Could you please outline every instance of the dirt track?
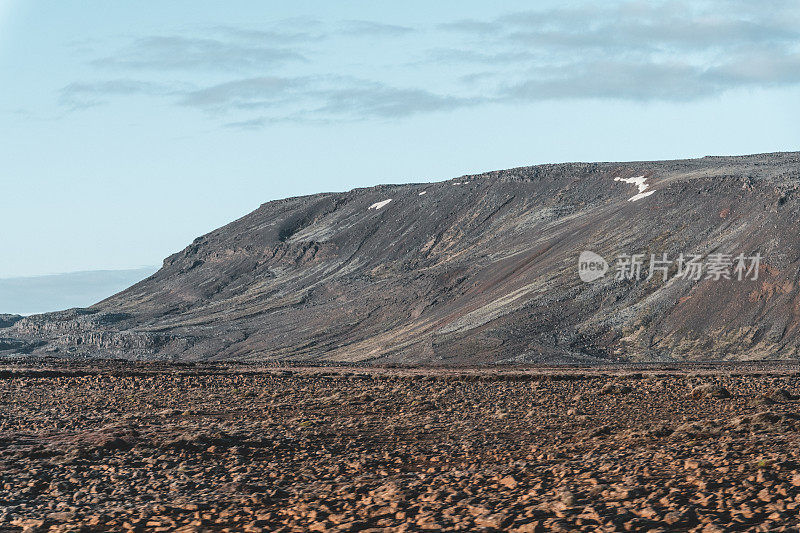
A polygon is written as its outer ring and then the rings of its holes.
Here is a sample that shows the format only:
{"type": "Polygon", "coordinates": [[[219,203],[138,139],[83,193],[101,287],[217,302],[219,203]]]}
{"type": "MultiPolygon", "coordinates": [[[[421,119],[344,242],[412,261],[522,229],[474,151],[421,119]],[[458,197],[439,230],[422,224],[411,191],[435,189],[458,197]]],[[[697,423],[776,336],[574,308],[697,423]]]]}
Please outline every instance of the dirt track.
{"type": "Polygon", "coordinates": [[[571,369],[272,369],[245,367],[134,365],[2,367],[0,375],[0,531],[43,530],[124,531],[357,531],[366,530],[667,531],[796,530],[800,487],[800,374],[795,364],[571,369]]]}

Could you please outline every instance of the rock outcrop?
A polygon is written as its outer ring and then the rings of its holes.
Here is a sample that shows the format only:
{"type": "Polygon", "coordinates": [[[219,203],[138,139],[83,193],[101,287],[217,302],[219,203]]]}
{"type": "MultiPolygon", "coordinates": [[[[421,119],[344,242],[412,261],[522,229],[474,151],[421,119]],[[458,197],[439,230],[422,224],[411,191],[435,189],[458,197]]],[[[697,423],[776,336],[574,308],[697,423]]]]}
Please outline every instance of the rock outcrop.
{"type": "Polygon", "coordinates": [[[11,326],[23,318],[22,316],[13,314],[0,314],[0,328],[6,328],[11,326]]]}
{"type": "Polygon", "coordinates": [[[155,275],[88,309],[33,316],[3,324],[0,337],[26,343],[32,353],[197,360],[459,364],[510,362],[570,363],[616,360],[646,361],[796,358],[800,352],[800,153],[779,153],[737,157],[710,157],[693,160],[620,163],[577,163],[516,168],[428,184],[389,185],[271,201],[248,215],[199,238],[182,251],[169,257],[155,275]],[[719,253],[733,263],[717,279],[709,266],[697,280],[681,274],[680,254],[688,259],[695,253],[706,266],[719,253]],[[586,250],[609,262],[606,274],[586,283],[578,274],[578,258],[586,250]],[[736,256],[759,257],[759,275],[736,279],[736,256]],[[644,257],[639,279],[622,269],[625,254],[644,257]],[[671,262],[649,275],[650,260],[666,254],[671,262]]]}

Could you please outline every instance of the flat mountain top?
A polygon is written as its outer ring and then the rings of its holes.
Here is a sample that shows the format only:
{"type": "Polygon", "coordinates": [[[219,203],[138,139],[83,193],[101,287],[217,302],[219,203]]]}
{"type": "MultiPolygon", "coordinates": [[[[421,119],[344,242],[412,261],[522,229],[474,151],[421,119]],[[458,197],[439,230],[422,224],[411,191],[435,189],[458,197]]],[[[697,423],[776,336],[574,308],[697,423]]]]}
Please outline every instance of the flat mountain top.
{"type": "Polygon", "coordinates": [[[800,236],[800,152],[671,161],[539,165],[472,175],[437,183],[388,185],[278,200],[200,238],[166,260],[158,273],[93,307],[22,318],[0,330],[0,352],[144,359],[274,361],[375,364],[594,363],[618,361],[728,360],[794,358],[798,356],[800,236]]]}

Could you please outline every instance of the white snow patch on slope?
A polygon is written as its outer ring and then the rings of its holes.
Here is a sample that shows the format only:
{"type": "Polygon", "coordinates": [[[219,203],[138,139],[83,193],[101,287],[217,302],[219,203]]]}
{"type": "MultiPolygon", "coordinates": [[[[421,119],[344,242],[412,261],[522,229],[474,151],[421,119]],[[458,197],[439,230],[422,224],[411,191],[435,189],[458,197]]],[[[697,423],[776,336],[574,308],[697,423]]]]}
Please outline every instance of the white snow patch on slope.
{"type": "Polygon", "coordinates": [[[630,201],[636,201],[644,198],[649,196],[655,192],[656,191],[647,191],[649,192],[638,193],[640,194],[635,195],[628,200],[630,201]]]}
{"type": "Polygon", "coordinates": [[[646,197],[654,193],[656,191],[646,191],[650,187],[646,182],[647,177],[643,176],[637,176],[635,177],[627,178],[615,177],[613,181],[619,181],[637,186],[639,193],[630,198],[629,197],[629,201],[637,201],[646,197]]]}
{"type": "Polygon", "coordinates": [[[428,192],[426,191],[421,191],[423,192],[419,192],[418,195],[419,196],[425,195],[428,192]]]}
{"type": "Polygon", "coordinates": [[[371,205],[368,209],[373,209],[378,210],[385,206],[393,200],[391,198],[378,202],[377,202],[371,205]]]}

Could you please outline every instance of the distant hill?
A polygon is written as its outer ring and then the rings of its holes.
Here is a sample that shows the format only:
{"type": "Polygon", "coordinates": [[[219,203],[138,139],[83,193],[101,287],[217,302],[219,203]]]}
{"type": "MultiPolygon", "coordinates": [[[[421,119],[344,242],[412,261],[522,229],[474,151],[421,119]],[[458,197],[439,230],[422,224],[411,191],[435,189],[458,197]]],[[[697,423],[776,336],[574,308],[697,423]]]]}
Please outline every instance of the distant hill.
{"type": "Polygon", "coordinates": [[[188,248],[167,258],[157,274],[89,308],[25,318],[0,331],[8,345],[34,352],[196,360],[456,364],[498,363],[539,363],[800,358],[800,153],[773,154],[650,162],[557,164],[510,169],[427,184],[385,185],[339,193],[327,193],[269,202],[246,216],[195,240],[188,248]],[[713,280],[715,253],[730,262],[737,256],[762,257],[758,279],[736,279],[734,263],[713,280]],[[676,260],[697,255],[707,270],[694,280],[676,260]],[[621,269],[624,254],[642,254],[641,276],[621,269]],[[666,253],[672,263],[648,277],[651,254],[660,259],[666,253]],[[587,270],[579,275],[579,258],[586,258],[587,270]]]}
{"type": "Polygon", "coordinates": [[[0,279],[0,313],[17,314],[30,314],[54,311],[77,307],[87,307],[122,290],[154,273],[157,267],[137,268],[139,269],[85,271],[43,276],[10,278],[0,279]]]}

